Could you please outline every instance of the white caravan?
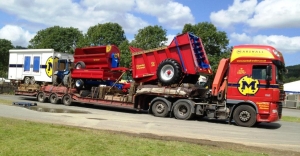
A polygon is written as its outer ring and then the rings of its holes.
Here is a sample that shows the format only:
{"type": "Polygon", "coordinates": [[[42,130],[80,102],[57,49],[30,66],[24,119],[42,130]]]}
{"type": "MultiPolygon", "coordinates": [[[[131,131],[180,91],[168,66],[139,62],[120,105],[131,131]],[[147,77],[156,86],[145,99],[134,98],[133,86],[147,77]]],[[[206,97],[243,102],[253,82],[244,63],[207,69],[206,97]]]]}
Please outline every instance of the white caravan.
{"type": "Polygon", "coordinates": [[[9,63],[8,78],[12,81],[24,81],[25,84],[35,84],[36,82],[40,83],[43,82],[47,82],[51,83],[52,81],[52,74],[54,73],[55,69],[58,59],[70,59],[72,62],[74,59],[72,54],[71,54],[56,52],[52,49],[11,49],[13,50],[9,50],[9,63]]]}

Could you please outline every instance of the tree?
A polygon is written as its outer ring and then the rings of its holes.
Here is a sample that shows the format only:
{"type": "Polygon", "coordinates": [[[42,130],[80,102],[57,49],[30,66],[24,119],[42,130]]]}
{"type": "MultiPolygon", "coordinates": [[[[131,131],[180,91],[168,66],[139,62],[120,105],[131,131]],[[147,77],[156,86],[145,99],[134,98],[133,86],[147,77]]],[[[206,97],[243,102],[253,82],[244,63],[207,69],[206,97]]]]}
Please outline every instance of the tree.
{"type": "Polygon", "coordinates": [[[35,35],[33,39],[29,40],[30,44],[28,48],[38,49],[39,48],[51,48],[58,52],[73,53],[75,48],[76,48],[79,41],[83,39],[83,35],[82,32],[77,29],[72,27],[66,28],[58,26],[54,26],[38,31],[37,35],[35,35]]]}
{"type": "Polygon", "coordinates": [[[155,48],[160,47],[165,45],[167,40],[166,34],[166,30],[164,29],[160,26],[154,25],[156,26],[148,26],[142,29],[138,30],[138,31],[137,35],[136,33],[134,39],[131,44],[132,44],[132,46],[146,50],[155,48]]]}
{"type": "Polygon", "coordinates": [[[122,42],[126,40],[126,39],[124,31],[120,25],[116,23],[107,23],[103,24],[98,24],[89,28],[85,36],[81,46],[100,45],[104,45],[113,44],[117,46],[119,46],[122,42]]]}
{"type": "Polygon", "coordinates": [[[7,72],[8,72],[9,56],[9,50],[14,48],[14,47],[11,42],[11,41],[4,39],[0,39],[0,59],[1,57],[0,66],[0,77],[8,78],[6,77],[8,77],[7,72]]]}
{"type": "Polygon", "coordinates": [[[183,27],[182,33],[190,32],[200,37],[201,38],[205,48],[206,52],[211,55],[220,54],[226,49],[229,43],[229,38],[228,40],[226,32],[217,30],[217,29],[213,24],[206,22],[202,22],[194,25],[189,24],[185,24],[184,29],[183,27]]]}
{"type": "Polygon", "coordinates": [[[122,42],[119,47],[121,53],[120,56],[121,54],[120,62],[120,66],[125,67],[130,67],[131,61],[131,54],[129,49],[129,45],[130,45],[128,40],[126,40],[122,42]]]}

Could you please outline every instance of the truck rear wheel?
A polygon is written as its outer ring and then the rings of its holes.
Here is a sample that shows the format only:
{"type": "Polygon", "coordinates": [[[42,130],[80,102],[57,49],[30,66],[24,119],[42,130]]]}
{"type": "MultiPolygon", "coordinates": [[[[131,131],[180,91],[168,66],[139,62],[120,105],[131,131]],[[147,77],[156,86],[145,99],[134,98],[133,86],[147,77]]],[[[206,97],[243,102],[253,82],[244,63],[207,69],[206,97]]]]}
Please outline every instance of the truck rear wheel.
{"type": "Polygon", "coordinates": [[[31,77],[30,82],[30,84],[34,85],[35,83],[35,78],[33,77],[31,77]]]}
{"type": "Polygon", "coordinates": [[[71,96],[69,95],[65,95],[62,100],[64,105],[69,106],[71,106],[72,102],[71,96]]]}
{"type": "Polygon", "coordinates": [[[168,114],[169,110],[168,105],[164,102],[160,100],[159,100],[155,102],[154,102],[151,109],[152,109],[152,112],[154,116],[161,117],[166,117],[168,114]]]}
{"type": "Polygon", "coordinates": [[[85,63],[81,61],[77,62],[75,65],[75,69],[84,69],[85,67],[85,63]]]}
{"type": "Polygon", "coordinates": [[[43,92],[39,92],[41,93],[38,93],[37,98],[38,101],[44,103],[46,100],[46,98],[43,92]]]}
{"type": "Polygon", "coordinates": [[[254,108],[248,105],[239,105],[234,111],[233,118],[236,124],[240,126],[249,127],[251,127],[255,125],[256,121],[256,112],[254,108]]]}
{"type": "Polygon", "coordinates": [[[51,94],[49,98],[50,102],[50,103],[55,104],[59,103],[58,102],[58,98],[57,95],[53,93],[54,94],[51,94]]]}
{"type": "Polygon", "coordinates": [[[192,108],[191,110],[191,105],[186,102],[182,101],[183,102],[180,102],[175,105],[173,110],[175,118],[177,119],[184,120],[188,120],[192,118],[193,117],[192,108]]]}
{"type": "Polygon", "coordinates": [[[158,67],[157,72],[158,79],[161,84],[165,86],[178,83],[180,80],[182,73],[181,67],[179,63],[176,61],[172,59],[166,59],[160,63],[158,67]]]}

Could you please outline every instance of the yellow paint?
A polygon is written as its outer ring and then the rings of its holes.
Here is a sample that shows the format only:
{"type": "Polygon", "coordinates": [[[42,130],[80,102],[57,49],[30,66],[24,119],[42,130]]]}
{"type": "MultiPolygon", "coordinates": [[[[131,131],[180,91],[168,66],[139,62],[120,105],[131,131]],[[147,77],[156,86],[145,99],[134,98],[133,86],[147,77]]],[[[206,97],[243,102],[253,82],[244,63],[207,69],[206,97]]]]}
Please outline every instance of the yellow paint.
{"type": "Polygon", "coordinates": [[[242,68],[240,68],[237,72],[237,74],[242,75],[246,74],[246,71],[242,68]]]}
{"type": "Polygon", "coordinates": [[[259,81],[256,79],[252,79],[252,77],[244,76],[239,80],[238,84],[239,83],[238,91],[243,95],[253,95],[258,92],[259,88],[258,89],[259,81]]]}
{"type": "MultiPolygon", "coordinates": [[[[265,59],[274,59],[274,58],[273,54],[269,51],[264,49],[248,48],[235,48],[237,49],[233,49],[231,56],[230,62],[231,62],[239,58],[246,57],[258,58],[265,59]]],[[[256,60],[254,59],[248,59],[251,60],[256,60]]]]}
{"type": "Polygon", "coordinates": [[[48,77],[52,77],[53,71],[54,62],[55,63],[59,62],[58,61],[58,59],[56,56],[53,60],[53,58],[51,55],[47,60],[45,64],[46,64],[46,66],[45,70],[46,74],[48,77]]]}
{"type": "Polygon", "coordinates": [[[267,102],[258,102],[255,104],[257,104],[259,109],[262,110],[269,110],[269,103],[267,102]]]}
{"type": "Polygon", "coordinates": [[[151,62],[151,66],[154,67],[155,66],[155,62],[151,62]]]}
{"type": "Polygon", "coordinates": [[[138,64],[140,65],[136,65],[136,69],[144,69],[145,68],[145,64],[138,64]]]}
{"type": "Polygon", "coordinates": [[[106,51],[107,53],[111,51],[112,47],[111,45],[107,45],[106,47],[106,51]]]}

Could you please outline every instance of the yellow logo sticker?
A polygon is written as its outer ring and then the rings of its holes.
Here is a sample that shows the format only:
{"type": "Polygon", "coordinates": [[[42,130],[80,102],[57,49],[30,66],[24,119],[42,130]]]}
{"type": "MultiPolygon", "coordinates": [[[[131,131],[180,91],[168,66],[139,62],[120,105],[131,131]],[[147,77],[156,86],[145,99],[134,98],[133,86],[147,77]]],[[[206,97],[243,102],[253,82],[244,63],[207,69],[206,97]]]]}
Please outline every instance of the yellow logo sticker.
{"type": "Polygon", "coordinates": [[[107,53],[111,51],[112,48],[111,45],[107,45],[106,47],[106,51],[107,53]]]}
{"type": "Polygon", "coordinates": [[[259,89],[258,86],[259,85],[259,81],[256,79],[251,78],[253,77],[244,76],[239,80],[238,84],[239,83],[238,91],[243,95],[253,95],[257,93],[259,89]]]}
{"type": "Polygon", "coordinates": [[[50,78],[51,78],[53,73],[53,67],[54,63],[57,63],[58,62],[58,58],[56,57],[55,56],[54,60],[52,56],[48,58],[45,64],[46,64],[46,69],[45,67],[46,75],[50,78]]]}

